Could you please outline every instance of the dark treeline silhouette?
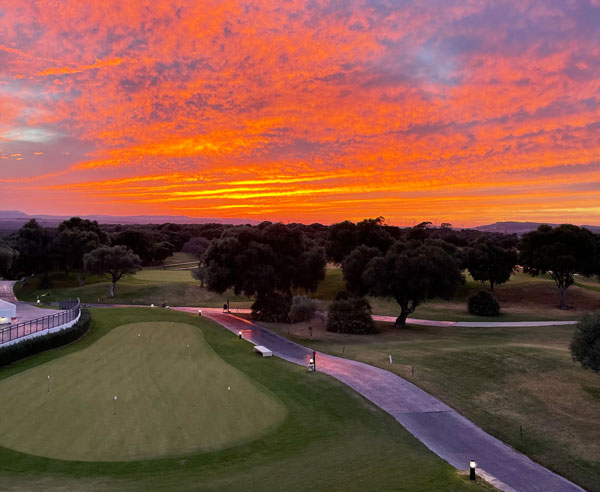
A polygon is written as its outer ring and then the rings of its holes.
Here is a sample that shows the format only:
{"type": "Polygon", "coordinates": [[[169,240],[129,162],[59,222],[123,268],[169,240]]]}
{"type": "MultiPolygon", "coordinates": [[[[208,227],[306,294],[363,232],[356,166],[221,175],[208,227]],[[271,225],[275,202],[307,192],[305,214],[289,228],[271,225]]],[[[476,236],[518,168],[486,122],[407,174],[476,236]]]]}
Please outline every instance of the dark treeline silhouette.
{"type": "Polygon", "coordinates": [[[314,291],[323,277],[326,262],[341,265],[348,293],[353,297],[376,296],[395,298],[399,306],[398,325],[402,325],[419,304],[431,298],[451,299],[467,272],[476,280],[489,285],[489,293],[493,299],[495,286],[507,282],[518,264],[530,275],[550,274],[560,291],[560,306],[566,309],[566,293],[576,274],[596,275],[600,273],[600,236],[576,225],[542,226],[522,237],[470,229],[454,229],[447,222],[436,228],[428,221],[406,228],[388,225],[382,217],[356,222],[344,221],[333,225],[265,222],[258,225],[191,224],[101,225],[94,221],[74,217],[53,228],[43,228],[33,219],[10,235],[0,239],[0,276],[18,278],[36,274],[42,279],[41,285],[47,288],[51,271],[77,272],[80,285],[84,285],[87,273],[104,274],[112,278],[111,294],[117,281],[123,274],[134,272],[142,266],[163,265],[166,257],[181,251],[191,254],[199,263],[193,275],[212,291],[223,292],[227,289],[256,298],[254,309],[256,317],[284,319],[294,290],[314,291]]]}

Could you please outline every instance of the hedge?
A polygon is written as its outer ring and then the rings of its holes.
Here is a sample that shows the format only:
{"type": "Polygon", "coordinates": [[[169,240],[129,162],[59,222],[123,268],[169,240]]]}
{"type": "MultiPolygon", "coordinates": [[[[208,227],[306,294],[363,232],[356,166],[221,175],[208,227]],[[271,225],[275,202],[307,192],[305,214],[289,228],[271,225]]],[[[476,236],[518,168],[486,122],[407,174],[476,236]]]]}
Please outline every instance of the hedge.
{"type": "Polygon", "coordinates": [[[46,335],[43,335],[4,347],[0,347],[0,367],[7,366],[22,359],[38,354],[45,351],[57,348],[75,341],[83,336],[89,331],[91,320],[91,315],[87,309],[82,309],[80,318],[76,324],[66,329],[46,335]]]}

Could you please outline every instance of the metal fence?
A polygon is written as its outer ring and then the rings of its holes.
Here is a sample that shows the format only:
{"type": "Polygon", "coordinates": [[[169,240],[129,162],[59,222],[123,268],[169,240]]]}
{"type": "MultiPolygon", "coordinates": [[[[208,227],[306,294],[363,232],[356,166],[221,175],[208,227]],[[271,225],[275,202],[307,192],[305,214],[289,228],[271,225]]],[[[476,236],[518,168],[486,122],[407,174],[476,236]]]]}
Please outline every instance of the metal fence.
{"type": "Polygon", "coordinates": [[[64,310],[61,312],[9,326],[5,328],[0,329],[0,345],[32,334],[58,327],[73,321],[78,318],[81,308],[79,299],[68,299],[59,302],[59,307],[64,310]]]}

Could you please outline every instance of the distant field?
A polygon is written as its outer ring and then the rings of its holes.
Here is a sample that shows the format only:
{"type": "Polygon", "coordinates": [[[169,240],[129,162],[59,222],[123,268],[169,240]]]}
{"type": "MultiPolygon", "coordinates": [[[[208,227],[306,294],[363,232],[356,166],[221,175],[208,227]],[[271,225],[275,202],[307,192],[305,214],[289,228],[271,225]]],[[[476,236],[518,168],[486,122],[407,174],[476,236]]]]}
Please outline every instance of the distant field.
{"type": "Polygon", "coordinates": [[[282,324],[261,323],[286,337],[321,351],[365,362],[394,372],[416,384],[452,406],[491,433],[534,459],[594,492],[600,492],[600,427],[597,422],[600,411],[600,376],[585,370],[571,360],[568,347],[574,327],[514,328],[440,328],[413,326],[398,330],[387,323],[378,323],[378,335],[346,335],[326,332],[321,321],[312,321],[312,340],[306,323],[286,325],[282,324]],[[525,433],[520,437],[520,425],[525,433]],[[388,363],[390,354],[394,364],[388,363]]]}
{"type": "MultiPolygon", "coordinates": [[[[577,319],[586,312],[600,309],[600,285],[593,279],[582,278],[568,290],[568,303],[571,309],[565,310],[559,309],[559,292],[550,276],[534,277],[520,272],[513,275],[508,283],[496,287],[495,294],[501,306],[501,316],[494,318],[484,318],[471,315],[467,310],[467,299],[479,290],[487,290],[489,285],[474,281],[468,276],[464,285],[460,286],[454,300],[447,302],[440,299],[427,302],[418,307],[410,317],[435,320],[474,321],[512,321],[577,319]],[[585,287],[579,283],[588,282],[585,287]]],[[[337,292],[345,289],[341,269],[327,269],[325,279],[319,286],[314,297],[327,303],[332,300],[337,292]]],[[[392,299],[369,298],[374,314],[397,316],[400,311],[397,302],[392,299]]]]}
{"type": "MultiPolygon", "coordinates": [[[[26,286],[16,285],[17,296],[22,300],[35,301],[39,295],[41,301],[54,301],[66,297],[78,297],[87,303],[111,303],[157,305],[219,307],[229,299],[232,308],[248,308],[254,300],[236,296],[230,291],[221,296],[201,288],[191,275],[191,270],[153,267],[143,269],[134,275],[125,277],[117,283],[115,299],[108,298],[108,281],[98,276],[89,277],[86,287],[78,287],[76,275],[56,272],[51,275],[51,289],[39,289],[39,278],[29,279],[26,286]]],[[[467,299],[479,290],[484,290],[489,287],[468,277],[466,283],[459,288],[453,301],[433,300],[418,307],[411,317],[436,320],[477,321],[575,320],[587,312],[600,309],[600,283],[594,278],[578,277],[575,285],[569,289],[567,302],[571,309],[559,310],[559,291],[549,276],[532,277],[522,273],[515,273],[507,284],[496,286],[496,296],[501,305],[501,316],[491,319],[471,315],[467,310],[467,299]]],[[[344,286],[342,271],[332,265],[328,265],[325,279],[312,296],[328,304],[344,286]]],[[[394,299],[369,298],[374,314],[395,316],[399,315],[399,308],[394,299]]],[[[165,261],[170,265],[179,264],[188,260],[191,256],[177,253],[165,261]]]]}
{"type": "Polygon", "coordinates": [[[411,436],[395,420],[334,379],[321,374],[309,374],[306,369],[275,358],[265,360],[252,353],[251,345],[206,319],[168,310],[130,309],[93,309],[91,333],[76,343],[32,357],[0,371],[3,406],[0,439],[14,439],[13,444],[60,455],[77,450],[88,458],[108,446],[114,454],[148,443],[165,443],[161,452],[179,455],[142,461],[109,462],[69,461],[36,456],[0,447],[0,482],[3,491],[136,491],[151,492],[204,490],[285,491],[361,492],[365,490],[439,492],[488,491],[492,488],[467,480],[411,436]],[[262,435],[254,431],[274,420],[261,415],[258,407],[243,408],[248,401],[232,394],[231,412],[220,389],[232,379],[232,392],[242,385],[246,398],[259,389],[260,397],[251,397],[250,406],[266,398],[286,408],[285,419],[262,435]],[[228,448],[206,452],[190,451],[181,454],[186,437],[202,440],[206,435],[218,440],[225,434],[218,447],[230,443],[228,448]],[[231,431],[253,432],[253,440],[239,443],[229,439],[231,431]],[[116,417],[112,414],[111,399],[116,385],[120,392],[116,417]],[[82,443],[105,432],[97,450],[82,443]],[[107,397],[109,402],[99,413],[94,400],[107,397]],[[47,392],[47,374],[53,374],[51,390],[47,392]],[[103,427],[107,421],[114,423],[120,430],[103,427]],[[138,413],[142,401],[149,415],[138,413]],[[115,439],[121,439],[123,450],[115,446],[115,439]],[[4,422],[4,412],[10,417],[10,425],[4,422]],[[140,432],[148,441],[136,440],[140,432]],[[206,390],[206,402],[198,396],[206,390]],[[165,327],[174,338],[165,337],[165,327]],[[42,436],[59,441],[45,442],[42,436]],[[7,397],[16,399],[7,406],[7,397]],[[136,340],[138,332],[145,340],[136,340]]]}
{"type": "Polygon", "coordinates": [[[175,306],[190,306],[221,307],[229,298],[232,309],[250,307],[253,301],[247,298],[235,296],[232,292],[228,291],[221,295],[210,292],[193,279],[189,270],[169,270],[150,268],[141,270],[134,275],[125,276],[117,284],[115,298],[108,297],[109,282],[100,277],[94,277],[83,287],[79,287],[76,276],[72,274],[66,276],[62,273],[55,272],[51,276],[51,287],[47,289],[39,289],[40,278],[29,278],[26,285],[16,284],[15,291],[19,300],[34,301],[39,297],[43,302],[54,302],[63,298],[78,297],[85,303],[100,303],[146,305],[154,304],[158,306],[164,304],[175,306]]]}

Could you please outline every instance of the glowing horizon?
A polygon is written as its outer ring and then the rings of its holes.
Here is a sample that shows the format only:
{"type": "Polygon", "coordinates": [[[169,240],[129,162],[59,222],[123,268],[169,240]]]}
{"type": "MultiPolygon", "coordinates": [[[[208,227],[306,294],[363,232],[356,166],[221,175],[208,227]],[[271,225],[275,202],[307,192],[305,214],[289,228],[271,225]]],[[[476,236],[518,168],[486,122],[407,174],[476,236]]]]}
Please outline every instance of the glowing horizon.
{"type": "Polygon", "coordinates": [[[500,2],[402,2],[367,0],[360,2],[167,2],[162,0],[122,2],[24,2],[5,0],[0,5],[0,209],[52,214],[165,215],[327,223],[381,216],[397,226],[426,220],[469,226],[508,220],[600,224],[600,0],[570,2],[530,0],[500,2]]]}

